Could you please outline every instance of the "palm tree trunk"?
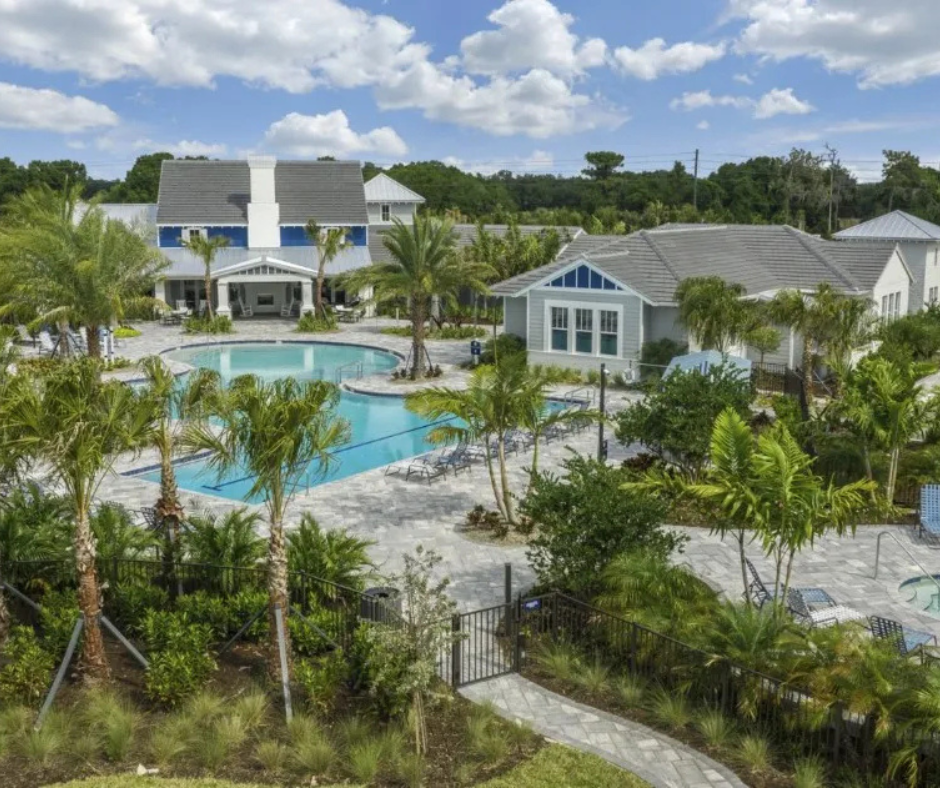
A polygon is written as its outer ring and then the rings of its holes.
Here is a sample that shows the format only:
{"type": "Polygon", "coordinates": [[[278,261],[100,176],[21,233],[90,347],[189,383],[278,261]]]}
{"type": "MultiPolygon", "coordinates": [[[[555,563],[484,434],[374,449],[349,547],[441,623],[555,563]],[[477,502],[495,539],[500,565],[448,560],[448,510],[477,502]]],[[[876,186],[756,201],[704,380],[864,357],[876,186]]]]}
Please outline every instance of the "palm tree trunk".
{"type": "Polygon", "coordinates": [[[207,262],[205,270],[205,284],[207,316],[211,319],[214,315],[212,300],[212,281],[210,265],[207,262]]]}
{"type": "MultiPolygon", "coordinates": [[[[3,588],[2,572],[0,572],[0,649],[1,651],[6,641],[10,625],[10,616],[3,588]]],[[[0,565],[2,565],[2,554],[0,554],[0,565]]]]}
{"type": "Polygon", "coordinates": [[[866,441],[863,445],[862,456],[867,481],[873,481],[873,471],[871,461],[870,447],[866,441]]]}
{"type": "Polygon", "coordinates": [[[69,325],[68,321],[60,321],[58,324],[58,340],[56,346],[58,354],[64,357],[70,357],[72,354],[72,350],[68,338],[68,333],[69,325]]]}
{"type": "Polygon", "coordinates": [[[540,432],[536,429],[533,433],[533,449],[532,462],[530,467],[529,482],[527,489],[527,495],[531,490],[538,473],[539,449],[539,442],[540,432]]]}
{"type": "Polygon", "coordinates": [[[322,293],[325,277],[325,256],[318,252],[318,267],[316,280],[315,303],[315,314],[318,316],[325,316],[325,310],[323,304],[323,298],[322,293]]]}
{"type": "Polygon", "coordinates": [[[101,358],[101,348],[99,330],[98,325],[87,325],[85,328],[86,344],[88,356],[94,358],[101,358]]]}
{"type": "Polygon", "coordinates": [[[491,455],[489,449],[489,435],[485,436],[485,460],[497,508],[504,520],[508,521],[508,517],[500,491],[497,483],[496,476],[491,455]]]}
{"type": "Polygon", "coordinates": [[[813,374],[813,357],[812,342],[809,336],[804,335],[803,342],[803,375],[806,401],[808,406],[812,411],[814,381],[813,374]]]}
{"type": "Polygon", "coordinates": [[[412,370],[415,379],[423,377],[426,369],[425,362],[425,329],[424,302],[422,298],[414,297],[412,308],[413,361],[412,370]]]}
{"type": "Polygon", "coordinates": [[[892,449],[889,455],[889,470],[886,493],[886,498],[889,505],[893,504],[895,490],[898,470],[900,451],[900,447],[895,445],[892,449]]]}
{"type": "Polygon", "coordinates": [[[745,548],[744,543],[746,532],[743,528],[738,530],[735,538],[738,544],[740,566],[745,599],[746,605],[751,606],[751,601],[748,591],[749,585],[747,572],[745,548]]]}
{"type": "Polygon", "coordinates": [[[782,592],[782,598],[784,605],[786,604],[788,591],[790,586],[792,571],[792,567],[796,552],[795,550],[790,550],[787,562],[784,584],[782,592]]]}
{"type": "Polygon", "coordinates": [[[275,605],[280,606],[284,623],[284,633],[286,652],[288,656],[288,672],[290,672],[290,634],[287,625],[289,610],[289,597],[286,544],[282,521],[279,516],[272,516],[270,524],[268,579],[269,603],[269,642],[268,671],[272,680],[280,680],[280,665],[278,632],[275,614],[275,605]]]}
{"type": "Polygon", "coordinates": [[[172,448],[168,444],[165,451],[161,449],[161,488],[160,497],[156,504],[156,514],[163,532],[165,543],[163,565],[168,587],[176,589],[176,564],[180,557],[180,524],[184,513],[179,497],[172,460],[172,448]]]}
{"type": "Polygon", "coordinates": [[[90,526],[87,509],[81,506],[78,511],[74,541],[75,556],[78,581],[78,601],[80,610],[84,618],[83,645],[81,660],[82,672],[86,680],[91,682],[106,681],[109,677],[110,673],[99,620],[101,609],[100,589],[95,561],[96,551],[94,539],[90,526]]]}
{"type": "Polygon", "coordinates": [[[505,434],[501,432],[497,437],[497,449],[500,474],[500,481],[507,523],[516,524],[515,514],[513,509],[511,492],[508,478],[508,474],[506,465],[505,442],[505,434]]]}

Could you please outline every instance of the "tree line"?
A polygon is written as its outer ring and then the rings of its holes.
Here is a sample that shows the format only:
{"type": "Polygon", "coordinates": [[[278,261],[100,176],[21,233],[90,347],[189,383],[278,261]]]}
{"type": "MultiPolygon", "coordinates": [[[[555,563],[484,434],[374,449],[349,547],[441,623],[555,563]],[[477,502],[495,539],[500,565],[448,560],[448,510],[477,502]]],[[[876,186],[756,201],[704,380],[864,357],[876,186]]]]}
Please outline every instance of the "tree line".
{"type": "MultiPolygon", "coordinates": [[[[626,233],[668,222],[785,223],[825,236],[845,226],[897,209],[909,211],[928,220],[940,223],[940,170],[922,164],[919,157],[907,151],[884,150],[881,181],[860,182],[832,151],[824,154],[796,148],[784,156],[758,156],[739,162],[726,162],[706,176],[697,179],[684,162],[676,161],[671,169],[631,170],[629,156],[607,150],[586,153],[586,167],[579,175],[523,174],[503,170],[489,175],[472,174],[438,161],[420,161],[383,168],[367,161],[363,166],[364,180],[383,172],[425,197],[424,211],[468,222],[539,224],[557,226],[580,226],[592,233],[626,233]]],[[[156,202],[162,161],[174,158],[169,152],[140,155],[124,178],[110,181],[90,178],[84,164],[72,160],[34,161],[19,166],[9,158],[0,158],[0,203],[32,186],[45,185],[58,190],[82,182],[84,198],[96,196],[107,202],[156,202]]]]}

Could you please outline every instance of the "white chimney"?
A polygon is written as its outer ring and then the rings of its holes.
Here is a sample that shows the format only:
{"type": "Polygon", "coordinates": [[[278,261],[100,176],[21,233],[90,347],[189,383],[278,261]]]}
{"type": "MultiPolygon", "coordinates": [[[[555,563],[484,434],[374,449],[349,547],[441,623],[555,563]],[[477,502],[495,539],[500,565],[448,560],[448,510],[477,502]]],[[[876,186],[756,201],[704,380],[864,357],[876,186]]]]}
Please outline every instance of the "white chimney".
{"type": "Polygon", "coordinates": [[[248,221],[248,247],[253,248],[280,248],[280,225],[279,205],[276,201],[275,178],[276,158],[269,156],[248,156],[248,163],[250,174],[250,201],[247,207],[248,221]]]}

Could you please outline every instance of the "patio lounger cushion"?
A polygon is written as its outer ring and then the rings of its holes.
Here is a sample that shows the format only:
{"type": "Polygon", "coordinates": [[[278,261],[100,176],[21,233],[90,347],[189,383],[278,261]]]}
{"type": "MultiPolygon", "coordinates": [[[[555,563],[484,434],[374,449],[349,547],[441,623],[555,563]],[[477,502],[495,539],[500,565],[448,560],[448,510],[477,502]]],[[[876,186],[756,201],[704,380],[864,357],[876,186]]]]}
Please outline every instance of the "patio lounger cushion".
{"type": "Polygon", "coordinates": [[[816,610],[811,610],[807,619],[812,626],[827,626],[862,620],[866,618],[864,614],[858,611],[843,605],[834,605],[836,606],[827,607],[816,610]]]}

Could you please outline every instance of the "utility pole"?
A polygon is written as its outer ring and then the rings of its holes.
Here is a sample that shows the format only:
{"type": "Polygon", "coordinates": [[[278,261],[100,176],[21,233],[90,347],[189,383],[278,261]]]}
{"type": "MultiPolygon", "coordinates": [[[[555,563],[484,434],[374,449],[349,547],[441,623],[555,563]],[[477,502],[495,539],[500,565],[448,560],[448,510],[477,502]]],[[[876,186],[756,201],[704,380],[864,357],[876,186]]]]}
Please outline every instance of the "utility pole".
{"type": "Polygon", "coordinates": [[[833,228],[833,206],[835,165],[837,160],[837,150],[829,146],[826,142],[825,147],[828,153],[829,167],[830,172],[828,212],[828,234],[831,239],[833,228]]]}
{"type": "Polygon", "coordinates": [[[699,166],[699,149],[695,149],[693,184],[693,206],[697,211],[697,189],[699,166]]]}

